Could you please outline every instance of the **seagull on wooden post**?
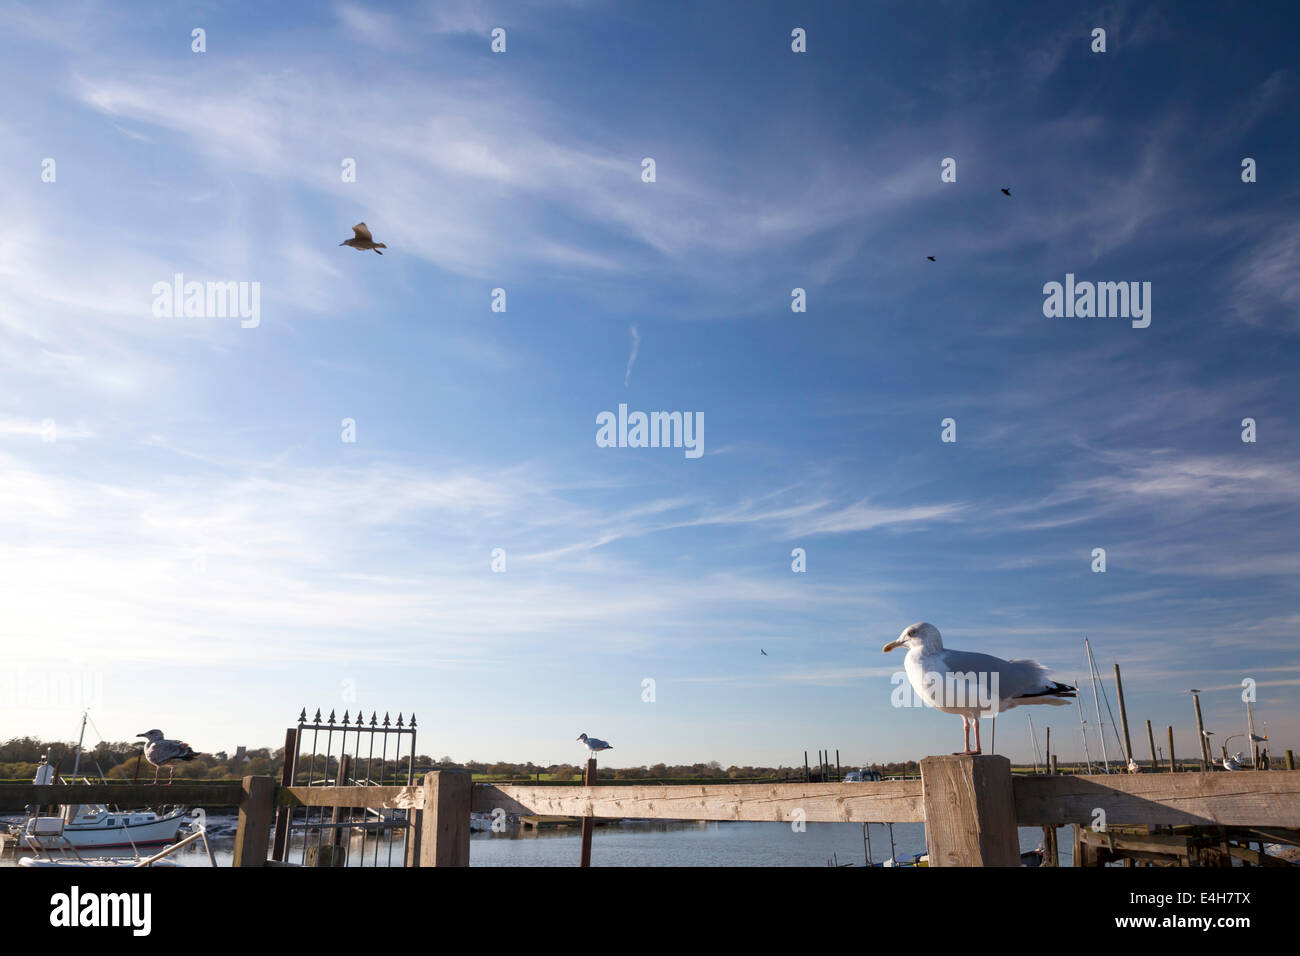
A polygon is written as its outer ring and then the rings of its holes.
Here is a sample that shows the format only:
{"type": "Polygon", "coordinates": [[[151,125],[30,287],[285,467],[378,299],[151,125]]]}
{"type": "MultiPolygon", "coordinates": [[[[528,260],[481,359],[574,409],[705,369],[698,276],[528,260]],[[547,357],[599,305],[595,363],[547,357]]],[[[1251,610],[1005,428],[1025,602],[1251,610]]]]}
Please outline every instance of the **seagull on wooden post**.
{"type": "Polygon", "coordinates": [[[165,764],[169,766],[169,786],[173,782],[175,761],[191,761],[198,755],[187,742],[165,739],[162,730],[152,729],[136,736],[148,740],[143,749],[145,759],[156,768],[154,784],[158,785],[158,774],[161,767],[165,764]]]}
{"type": "Polygon", "coordinates": [[[386,244],[374,242],[373,237],[366,223],[360,222],[352,227],[355,234],[353,238],[341,242],[339,246],[350,246],[360,251],[372,250],[381,255],[380,249],[387,248],[386,244]]]}
{"type": "Polygon", "coordinates": [[[964,749],[960,754],[973,755],[981,753],[979,722],[980,716],[994,716],[1013,707],[1030,704],[1064,705],[1077,694],[1076,687],[1047,679],[1047,668],[1032,660],[1004,660],[990,655],[944,648],[938,629],[927,623],[917,623],[906,628],[898,638],[883,646],[884,653],[904,645],[908,650],[903,666],[912,687],[923,702],[945,712],[961,716],[964,730],[964,749]],[[975,730],[975,749],[970,748],[970,730],[973,722],[975,730]]]}
{"type": "Polygon", "coordinates": [[[584,742],[589,754],[589,759],[594,757],[598,752],[614,748],[607,742],[596,738],[589,737],[585,732],[575,739],[584,742]]]}

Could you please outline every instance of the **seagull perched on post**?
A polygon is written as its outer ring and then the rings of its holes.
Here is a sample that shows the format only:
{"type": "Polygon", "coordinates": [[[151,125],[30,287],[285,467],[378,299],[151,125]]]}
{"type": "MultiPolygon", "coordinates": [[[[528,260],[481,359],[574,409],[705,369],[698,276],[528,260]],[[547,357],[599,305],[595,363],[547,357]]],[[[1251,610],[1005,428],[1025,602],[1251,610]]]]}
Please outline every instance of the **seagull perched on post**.
{"type": "Polygon", "coordinates": [[[1063,705],[1078,694],[1075,687],[1047,679],[1047,669],[1033,660],[1005,660],[989,655],[944,648],[938,629],[927,623],[916,623],[905,629],[897,639],[883,646],[884,653],[904,645],[908,649],[904,667],[912,687],[923,702],[943,711],[961,716],[964,732],[964,754],[981,754],[979,718],[1027,704],[1063,705]],[[975,724],[975,750],[970,747],[970,724],[975,724]]]}
{"type": "Polygon", "coordinates": [[[386,244],[374,242],[373,237],[366,223],[362,222],[353,226],[354,237],[341,243],[340,246],[350,246],[360,251],[372,250],[381,255],[380,249],[387,248],[386,244]]]}
{"type": "Polygon", "coordinates": [[[174,776],[174,761],[191,761],[198,755],[187,742],[165,739],[162,730],[153,729],[136,736],[147,740],[143,752],[146,760],[155,767],[155,785],[158,785],[158,772],[163,764],[169,765],[169,786],[174,776]]]}
{"type": "Polygon", "coordinates": [[[589,754],[589,759],[601,751],[613,749],[611,745],[605,741],[595,738],[588,737],[587,733],[583,733],[576,739],[584,742],[589,754]]]}

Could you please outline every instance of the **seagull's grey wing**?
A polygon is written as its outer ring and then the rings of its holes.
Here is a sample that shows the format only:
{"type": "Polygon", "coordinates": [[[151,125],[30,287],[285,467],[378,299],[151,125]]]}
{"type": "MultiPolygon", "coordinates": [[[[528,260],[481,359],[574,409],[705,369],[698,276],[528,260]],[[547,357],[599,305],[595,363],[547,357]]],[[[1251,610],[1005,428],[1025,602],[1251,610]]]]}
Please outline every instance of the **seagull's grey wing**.
{"type": "Polygon", "coordinates": [[[182,746],[177,741],[169,740],[162,740],[155,745],[154,752],[150,757],[151,762],[161,764],[177,758],[182,753],[182,746]]]}
{"type": "Polygon", "coordinates": [[[373,237],[367,225],[363,222],[354,225],[353,229],[356,237],[368,241],[373,241],[373,237]]]}
{"type": "Polygon", "coordinates": [[[1005,700],[1044,693],[1050,690],[1053,683],[1048,677],[1048,670],[1036,661],[1028,660],[1006,660],[981,653],[945,649],[941,652],[945,668],[956,673],[976,672],[978,676],[988,674],[989,682],[996,673],[998,682],[997,691],[1000,699],[1005,700]]]}

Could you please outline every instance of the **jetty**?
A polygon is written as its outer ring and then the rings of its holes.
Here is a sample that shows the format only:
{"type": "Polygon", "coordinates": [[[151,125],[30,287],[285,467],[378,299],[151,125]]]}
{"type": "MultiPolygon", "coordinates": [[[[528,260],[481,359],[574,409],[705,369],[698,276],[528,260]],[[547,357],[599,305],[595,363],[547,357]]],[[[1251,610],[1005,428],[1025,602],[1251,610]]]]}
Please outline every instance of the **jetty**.
{"type": "MultiPolygon", "coordinates": [[[[1233,859],[1271,866],[1249,842],[1300,844],[1300,770],[1089,775],[1013,774],[1008,759],[999,755],[944,755],[922,759],[920,779],[843,783],[785,783],[549,786],[474,784],[468,772],[430,771],[419,784],[388,786],[295,786],[268,776],[249,776],[238,782],[179,784],[167,787],[129,784],[0,785],[0,808],[73,803],[144,805],[164,797],[171,803],[239,809],[233,864],[240,867],[286,866],[283,841],[271,835],[278,820],[299,810],[357,812],[399,821],[403,834],[396,866],[467,866],[470,861],[471,812],[532,817],[624,818],[716,821],[925,823],[929,866],[1020,866],[1018,827],[1042,827],[1054,837],[1059,827],[1074,826],[1075,865],[1098,865],[1124,859],[1132,865],[1220,865],[1233,859]]],[[[327,854],[312,854],[316,865],[332,865],[327,854]]]]}

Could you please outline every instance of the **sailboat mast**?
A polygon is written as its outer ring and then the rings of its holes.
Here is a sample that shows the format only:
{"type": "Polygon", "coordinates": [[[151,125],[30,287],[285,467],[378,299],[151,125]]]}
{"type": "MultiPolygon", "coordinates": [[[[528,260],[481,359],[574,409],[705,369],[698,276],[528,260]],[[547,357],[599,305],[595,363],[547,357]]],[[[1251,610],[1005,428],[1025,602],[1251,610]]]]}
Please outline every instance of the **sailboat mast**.
{"type": "Polygon", "coordinates": [[[1248,738],[1251,747],[1252,761],[1252,769],[1258,769],[1258,745],[1256,742],[1256,735],[1252,709],[1250,700],[1247,699],[1246,704],[1248,719],[1248,728],[1249,734],[1248,738]]]}
{"type": "Polygon", "coordinates": [[[1039,766],[1039,749],[1035,733],[1032,722],[1032,715],[1027,715],[1034,761],[1034,772],[1038,774],[1039,766]]]}
{"type": "MultiPolygon", "coordinates": [[[[1087,766],[1088,774],[1092,769],[1091,760],[1086,733],[1086,728],[1081,704],[1077,709],[1080,720],[1081,733],[1087,766]]],[[[1077,687],[1081,683],[1076,676],[1075,683],[1077,687]]]]}
{"type": "Polygon", "coordinates": [[[88,718],[88,712],[83,712],[83,719],[74,762],[74,766],[72,776],[72,781],[74,784],[77,782],[79,766],[84,739],[84,735],[88,718]]]}
{"type": "Polygon", "coordinates": [[[1094,693],[1094,701],[1103,754],[1103,761],[1106,774],[1110,772],[1104,729],[1100,712],[1098,688],[1098,676],[1089,641],[1085,636],[1085,643],[1094,693]]]}

